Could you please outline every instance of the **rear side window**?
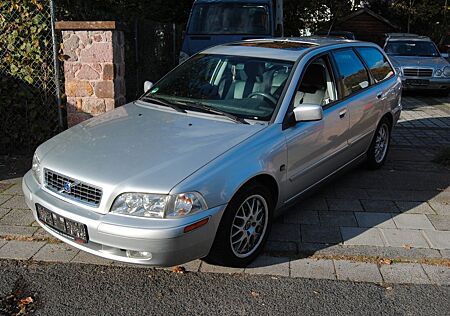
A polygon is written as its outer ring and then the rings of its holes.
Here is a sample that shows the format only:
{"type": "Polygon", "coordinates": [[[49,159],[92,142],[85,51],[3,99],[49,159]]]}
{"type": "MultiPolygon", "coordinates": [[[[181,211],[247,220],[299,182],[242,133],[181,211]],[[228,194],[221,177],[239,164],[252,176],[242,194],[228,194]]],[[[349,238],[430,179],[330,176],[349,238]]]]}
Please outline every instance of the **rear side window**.
{"type": "Polygon", "coordinates": [[[369,86],[369,77],[365,67],[359,58],[356,54],[352,49],[347,49],[345,50],[339,50],[333,52],[334,58],[340,75],[341,83],[341,89],[344,97],[363,89],[369,86]]]}
{"type": "Polygon", "coordinates": [[[356,49],[366,63],[372,74],[377,83],[393,76],[394,72],[389,63],[382,53],[375,48],[369,47],[362,47],[356,49]]]}

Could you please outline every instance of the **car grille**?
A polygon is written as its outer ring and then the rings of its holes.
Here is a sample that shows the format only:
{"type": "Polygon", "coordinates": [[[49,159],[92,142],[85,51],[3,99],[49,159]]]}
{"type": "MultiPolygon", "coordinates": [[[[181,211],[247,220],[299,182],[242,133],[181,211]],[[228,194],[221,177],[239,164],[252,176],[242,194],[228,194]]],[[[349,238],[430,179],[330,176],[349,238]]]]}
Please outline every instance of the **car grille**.
{"type": "Polygon", "coordinates": [[[409,69],[403,69],[404,76],[409,77],[431,77],[434,70],[430,69],[411,68],[407,68],[409,69]]]}
{"type": "Polygon", "coordinates": [[[102,190],[89,184],[84,183],[72,178],[68,177],[47,169],[45,169],[45,184],[48,189],[52,191],[61,195],[80,202],[93,206],[98,206],[100,203],[102,195],[102,190]],[[68,189],[63,187],[68,184],[70,184],[70,189],[68,189]]]}

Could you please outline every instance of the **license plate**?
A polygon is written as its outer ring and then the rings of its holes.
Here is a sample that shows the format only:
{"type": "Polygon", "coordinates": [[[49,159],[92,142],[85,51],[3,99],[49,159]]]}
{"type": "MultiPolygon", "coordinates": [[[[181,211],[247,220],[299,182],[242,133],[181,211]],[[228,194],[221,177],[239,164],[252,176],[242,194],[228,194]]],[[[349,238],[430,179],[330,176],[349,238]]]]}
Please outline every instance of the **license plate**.
{"type": "Polygon", "coordinates": [[[62,234],[72,238],[77,242],[86,243],[88,242],[88,234],[86,225],[80,223],[66,218],[51,211],[39,204],[36,204],[37,215],[39,220],[48,226],[52,228],[62,234]]]}
{"type": "Polygon", "coordinates": [[[423,79],[407,79],[406,82],[407,85],[422,86],[430,85],[429,84],[429,80],[423,79]]]}

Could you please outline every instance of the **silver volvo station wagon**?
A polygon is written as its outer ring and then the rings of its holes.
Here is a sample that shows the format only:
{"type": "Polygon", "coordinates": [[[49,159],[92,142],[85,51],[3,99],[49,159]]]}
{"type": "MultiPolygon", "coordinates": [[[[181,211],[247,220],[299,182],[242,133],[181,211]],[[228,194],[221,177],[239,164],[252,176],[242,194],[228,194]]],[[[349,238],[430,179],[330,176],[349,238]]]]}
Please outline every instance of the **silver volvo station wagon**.
{"type": "Polygon", "coordinates": [[[192,57],[169,73],[156,84],[146,83],[146,92],[140,99],[82,123],[63,132],[38,147],[34,155],[32,168],[23,178],[23,189],[27,203],[40,225],[50,234],[75,247],[98,256],[120,261],[158,266],[172,266],[200,258],[215,264],[239,267],[246,266],[261,252],[269,233],[273,219],[295,201],[341,170],[364,160],[369,168],[375,169],[383,165],[389,148],[391,131],[400,116],[401,106],[401,81],[384,53],[377,45],[358,41],[301,38],[297,39],[249,40],[210,48],[192,57]]]}

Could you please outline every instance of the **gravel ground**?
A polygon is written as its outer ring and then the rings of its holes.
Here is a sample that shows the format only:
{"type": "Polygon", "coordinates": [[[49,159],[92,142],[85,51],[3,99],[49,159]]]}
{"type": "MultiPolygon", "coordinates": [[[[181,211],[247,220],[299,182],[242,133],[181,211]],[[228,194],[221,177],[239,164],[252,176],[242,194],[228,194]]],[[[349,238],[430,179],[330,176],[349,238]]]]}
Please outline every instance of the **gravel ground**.
{"type": "Polygon", "coordinates": [[[335,281],[284,278],[280,277],[197,273],[180,274],[167,271],[142,268],[100,266],[81,264],[40,263],[0,260],[0,301],[11,293],[17,293],[24,297],[31,296],[34,302],[30,308],[38,315],[220,315],[314,314],[330,314],[339,315],[362,314],[437,315],[445,315],[450,309],[450,287],[429,285],[406,285],[380,286],[375,284],[335,281]]]}

